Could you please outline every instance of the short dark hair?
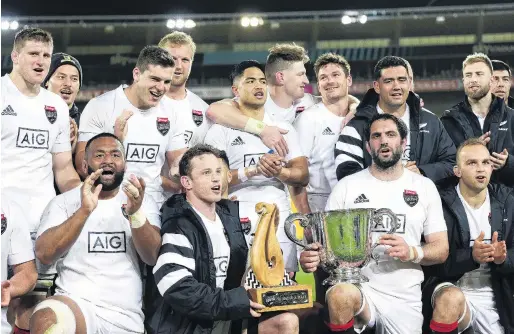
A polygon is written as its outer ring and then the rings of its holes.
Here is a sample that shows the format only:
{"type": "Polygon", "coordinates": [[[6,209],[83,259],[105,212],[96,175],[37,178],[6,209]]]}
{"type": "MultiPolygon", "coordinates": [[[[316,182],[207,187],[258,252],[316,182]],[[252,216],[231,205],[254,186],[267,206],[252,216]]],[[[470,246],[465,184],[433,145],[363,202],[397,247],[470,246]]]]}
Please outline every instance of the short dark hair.
{"type": "Polygon", "coordinates": [[[491,60],[493,68],[493,71],[508,71],[510,77],[512,74],[511,69],[509,65],[506,63],[500,60],[491,60]]]}
{"type": "Polygon", "coordinates": [[[87,157],[88,151],[89,148],[94,141],[100,138],[111,138],[115,139],[121,146],[122,148],[122,153],[125,154],[124,150],[124,146],[120,139],[118,137],[111,133],[103,132],[105,133],[100,133],[96,135],[87,141],[85,148],[85,157],[87,157]]]}
{"type": "Polygon", "coordinates": [[[221,158],[223,160],[227,167],[228,168],[230,169],[230,164],[229,159],[225,151],[224,150],[220,150],[219,153],[220,157],[218,158],[221,158]]]}
{"type": "Polygon", "coordinates": [[[24,28],[16,33],[14,38],[13,49],[18,52],[23,47],[27,41],[31,41],[42,42],[48,44],[53,44],[53,40],[52,35],[48,31],[38,28],[24,28]]]}
{"type": "Polygon", "coordinates": [[[384,69],[394,67],[403,66],[406,70],[408,74],[408,66],[406,62],[403,58],[395,56],[386,56],[384,57],[378,61],[374,68],[374,79],[377,80],[381,77],[383,68],[384,69]]]}
{"type": "Polygon", "coordinates": [[[191,162],[193,158],[207,154],[212,154],[217,158],[221,158],[219,150],[209,145],[205,144],[199,144],[192,147],[184,153],[179,163],[179,176],[189,176],[191,171],[191,162]]]}
{"type": "Polygon", "coordinates": [[[348,62],[343,56],[333,53],[325,53],[317,58],[314,65],[314,69],[316,76],[316,78],[319,74],[320,69],[324,66],[330,64],[334,64],[338,65],[342,68],[344,72],[347,77],[350,75],[350,70],[351,68],[348,62]]]}
{"type": "Polygon", "coordinates": [[[150,45],[143,48],[140,53],[137,60],[136,67],[142,72],[146,71],[150,65],[161,66],[166,68],[175,66],[175,63],[172,57],[168,51],[158,46],[150,45]]]}
{"type": "Polygon", "coordinates": [[[249,68],[256,67],[262,71],[263,71],[264,74],[264,69],[262,64],[255,60],[245,60],[234,66],[231,73],[230,72],[230,77],[229,77],[232,83],[233,83],[242,76],[245,70],[249,68]]]}
{"type": "Polygon", "coordinates": [[[406,124],[400,119],[393,115],[385,113],[380,113],[382,114],[375,114],[371,119],[368,124],[368,126],[365,130],[365,137],[367,141],[370,141],[371,131],[371,126],[372,126],[374,122],[379,121],[392,120],[396,125],[401,138],[403,141],[407,136],[408,132],[408,128],[406,124]]]}

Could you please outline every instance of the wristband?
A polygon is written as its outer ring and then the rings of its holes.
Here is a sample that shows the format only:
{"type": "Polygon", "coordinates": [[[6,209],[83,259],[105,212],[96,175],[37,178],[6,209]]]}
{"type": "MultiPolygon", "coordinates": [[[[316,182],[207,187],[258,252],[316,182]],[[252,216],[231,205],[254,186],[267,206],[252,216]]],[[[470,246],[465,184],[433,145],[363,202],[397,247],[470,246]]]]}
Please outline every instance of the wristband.
{"type": "Polygon", "coordinates": [[[244,131],[247,132],[254,134],[259,136],[262,132],[264,129],[266,125],[264,122],[257,120],[253,118],[249,118],[245,126],[244,131]]]}
{"type": "Polygon", "coordinates": [[[414,246],[409,246],[409,257],[408,259],[404,261],[405,260],[400,260],[403,262],[409,262],[415,260],[416,257],[414,249],[414,246]]]}
{"type": "Polygon", "coordinates": [[[417,255],[415,259],[411,261],[414,263],[420,263],[421,261],[424,257],[424,252],[421,246],[416,246],[414,247],[417,253],[417,255]]]}
{"type": "Polygon", "coordinates": [[[143,210],[140,209],[132,215],[129,216],[129,220],[131,227],[131,228],[136,229],[142,227],[146,222],[146,216],[143,211],[143,210]]]}
{"type": "Polygon", "coordinates": [[[241,183],[247,182],[248,178],[245,171],[245,167],[242,167],[238,169],[238,177],[241,183]]]}

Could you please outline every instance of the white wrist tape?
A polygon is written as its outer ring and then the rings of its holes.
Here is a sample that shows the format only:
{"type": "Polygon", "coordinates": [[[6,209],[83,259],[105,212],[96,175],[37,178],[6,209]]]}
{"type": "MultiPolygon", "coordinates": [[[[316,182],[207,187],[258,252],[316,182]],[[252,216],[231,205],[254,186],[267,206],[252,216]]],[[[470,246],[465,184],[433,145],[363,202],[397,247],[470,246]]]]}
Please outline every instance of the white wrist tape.
{"type": "Polygon", "coordinates": [[[242,167],[238,169],[238,178],[242,184],[243,183],[246,182],[248,179],[245,172],[245,167],[242,167]]]}
{"type": "Polygon", "coordinates": [[[420,263],[424,257],[424,252],[421,246],[416,246],[413,248],[415,248],[417,253],[417,257],[413,260],[411,261],[414,263],[420,263]]]}
{"type": "Polygon", "coordinates": [[[146,216],[143,211],[143,210],[140,209],[132,215],[129,216],[129,221],[132,228],[136,229],[142,227],[146,222],[146,216]]]}
{"type": "Polygon", "coordinates": [[[245,126],[244,131],[247,132],[257,135],[260,135],[266,126],[264,122],[257,120],[253,118],[249,118],[245,126]]]}

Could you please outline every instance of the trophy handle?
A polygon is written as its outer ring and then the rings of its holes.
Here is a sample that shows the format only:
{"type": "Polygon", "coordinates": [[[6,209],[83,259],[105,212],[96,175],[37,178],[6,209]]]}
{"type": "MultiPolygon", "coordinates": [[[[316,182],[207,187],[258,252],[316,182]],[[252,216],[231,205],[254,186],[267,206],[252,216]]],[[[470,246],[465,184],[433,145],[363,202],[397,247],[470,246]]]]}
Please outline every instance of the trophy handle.
{"type": "Polygon", "coordinates": [[[285,232],[287,236],[291,241],[300,246],[304,248],[307,248],[307,244],[304,243],[291,233],[291,227],[294,223],[295,222],[293,221],[300,220],[300,225],[304,228],[308,226],[309,224],[309,220],[306,215],[298,213],[296,213],[289,215],[286,219],[284,225],[285,232]]]}
{"type": "MultiPolygon", "coordinates": [[[[382,209],[378,209],[374,211],[373,216],[373,221],[374,221],[383,215],[384,215],[388,216],[391,220],[391,226],[390,230],[385,233],[388,234],[392,234],[396,232],[397,226],[397,219],[396,215],[389,209],[383,208],[382,209]]],[[[370,256],[378,265],[378,260],[379,260],[378,256],[375,255],[374,251],[377,246],[379,246],[379,242],[376,242],[371,248],[370,256]]]]}

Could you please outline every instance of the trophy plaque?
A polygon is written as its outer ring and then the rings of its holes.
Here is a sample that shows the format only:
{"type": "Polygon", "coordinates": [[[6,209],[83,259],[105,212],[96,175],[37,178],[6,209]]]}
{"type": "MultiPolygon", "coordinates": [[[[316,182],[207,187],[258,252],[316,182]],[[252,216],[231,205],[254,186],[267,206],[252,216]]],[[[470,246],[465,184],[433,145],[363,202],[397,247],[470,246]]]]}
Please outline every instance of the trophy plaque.
{"type": "Polygon", "coordinates": [[[252,245],[250,251],[250,276],[255,276],[255,282],[248,291],[251,300],[267,307],[258,312],[266,312],[305,308],[309,308],[313,306],[312,289],[309,285],[298,285],[290,279],[285,269],[283,257],[279,242],[276,235],[276,231],[279,221],[279,210],[275,204],[269,204],[260,202],[255,207],[256,211],[259,215],[259,219],[252,245]]]}

